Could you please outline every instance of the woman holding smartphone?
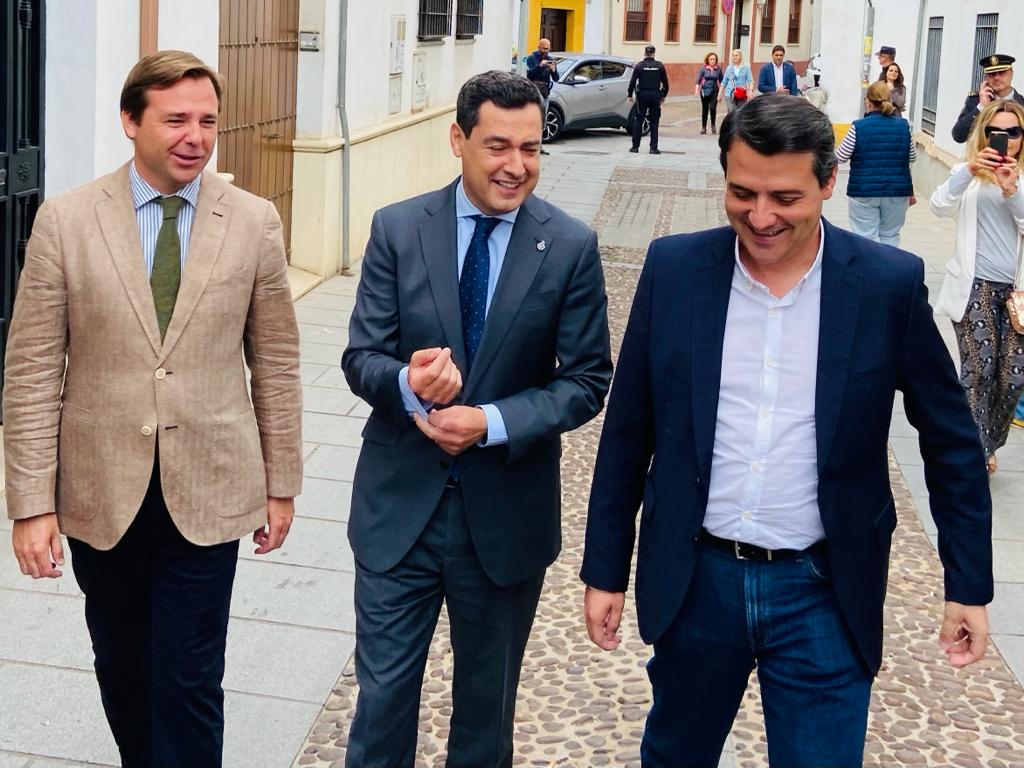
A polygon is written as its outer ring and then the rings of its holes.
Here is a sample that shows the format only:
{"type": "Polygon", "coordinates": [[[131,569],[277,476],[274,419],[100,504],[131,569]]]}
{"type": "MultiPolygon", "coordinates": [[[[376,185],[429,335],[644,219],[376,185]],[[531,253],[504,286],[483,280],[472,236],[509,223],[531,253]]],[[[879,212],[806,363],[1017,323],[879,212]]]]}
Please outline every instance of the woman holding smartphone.
{"type": "Polygon", "coordinates": [[[966,161],[954,167],[947,181],[934,192],[929,206],[937,216],[958,218],[955,257],[946,264],[946,274],[934,310],[952,319],[961,358],[960,378],[978,427],[990,474],[997,470],[995,451],[1005,443],[1014,410],[1024,388],[1024,336],[1013,329],[1005,303],[1013,288],[1020,264],[1024,234],[1024,195],[1022,191],[1022,140],[1024,136],[1024,109],[1014,101],[1002,100],[987,105],[978,116],[967,140],[966,161]]]}

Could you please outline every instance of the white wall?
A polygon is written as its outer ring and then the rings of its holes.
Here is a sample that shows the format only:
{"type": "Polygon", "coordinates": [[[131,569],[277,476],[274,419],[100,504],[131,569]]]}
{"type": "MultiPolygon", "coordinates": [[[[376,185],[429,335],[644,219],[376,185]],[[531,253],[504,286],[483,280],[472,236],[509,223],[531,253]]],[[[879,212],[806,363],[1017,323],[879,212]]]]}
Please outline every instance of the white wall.
{"type": "Polygon", "coordinates": [[[606,31],[606,0],[587,0],[584,36],[584,51],[588,53],[608,53],[608,43],[606,31]]]}
{"type": "Polygon", "coordinates": [[[158,32],[158,48],[164,50],[169,49],[184,50],[194,54],[208,65],[216,69],[218,65],[219,49],[219,26],[220,22],[219,3],[208,0],[163,0],[159,5],[158,32]]]}
{"type": "MultiPolygon", "coordinates": [[[[861,93],[861,75],[865,0],[817,0],[821,3],[822,22],[820,43],[822,76],[820,85],[829,93],[828,112],[833,123],[849,123],[863,114],[863,99],[861,93]]],[[[877,77],[876,67],[873,63],[872,71],[877,77]]]]}

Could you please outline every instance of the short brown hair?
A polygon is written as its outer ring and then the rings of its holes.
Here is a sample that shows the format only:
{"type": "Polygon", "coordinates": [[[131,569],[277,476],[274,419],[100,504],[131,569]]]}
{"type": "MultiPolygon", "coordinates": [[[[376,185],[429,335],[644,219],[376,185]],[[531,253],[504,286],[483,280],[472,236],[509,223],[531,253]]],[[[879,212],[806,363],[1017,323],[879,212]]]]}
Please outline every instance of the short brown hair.
{"type": "Polygon", "coordinates": [[[710,52],[705,55],[704,60],[704,65],[708,65],[712,56],[714,56],[716,60],[716,65],[719,60],[718,54],[715,52],[710,52]]]}
{"type": "Polygon", "coordinates": [[[122,89],[120,99],[120,111],[128,114],[134,123],[139,124],[147,104],[146,92],[151,88],[168,88],[185,78],[209,78],[214,88],[220,108],[222,100],[223,86],[220,75],[198,58],[189,52],[174,50],[164,50],[141,58],[129,72],[122,89]]]}

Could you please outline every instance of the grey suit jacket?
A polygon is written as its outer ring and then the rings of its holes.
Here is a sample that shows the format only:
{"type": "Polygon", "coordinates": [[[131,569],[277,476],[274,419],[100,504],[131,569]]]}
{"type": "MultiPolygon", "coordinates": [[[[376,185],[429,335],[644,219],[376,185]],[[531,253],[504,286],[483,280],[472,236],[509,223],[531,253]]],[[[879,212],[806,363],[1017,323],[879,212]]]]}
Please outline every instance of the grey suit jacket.
{"type": "MultiPolygon", "coordinates": [[[[498,584],[515,584],[546,568],[560,549],[560,434],[586,423],[600,411],[612,376],[604,282],[595,232],[532,195],[524,202],[515,223],[475,361],[456,403],[468,405],[494,403],[501,413],[510,438],[506,446],[470,447],[460,458],[460,477],[469,525],[479,559],[488,576],[498,584]]],[[[342,366],[352,390],[372,406],[356,471],[348,534],[357,560],[371,571],[385,571],[401,560],[422,532],[442,495],[450,467],[449,456],[420,432],[405,411],[396,379],[416,349],[450,346],[460,371],[466,371],[458,292],[455,181],[446,188],[381,209],[374,216],[342,366]]]]}

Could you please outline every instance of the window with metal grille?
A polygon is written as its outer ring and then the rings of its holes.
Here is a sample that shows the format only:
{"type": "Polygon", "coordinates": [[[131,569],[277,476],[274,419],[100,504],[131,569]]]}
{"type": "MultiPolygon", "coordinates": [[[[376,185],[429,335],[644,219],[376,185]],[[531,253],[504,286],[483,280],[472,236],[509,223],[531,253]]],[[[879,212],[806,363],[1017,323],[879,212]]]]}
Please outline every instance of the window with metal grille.
{"type": "Polygon", "coordinates": [[[648,41],[650,37],[651,0],[627,0],[626,7],[625,41],[648,41]]]}
{"type": "Polygon", "coordinates": [[[666,42],[680,42],[680,26],[679,22],[680,12],[680,0],[668,0],[666,18],[666,42]]]}
{"type": "Polygon", "coordinates": [[[789,24],[787,44],[799,44],[803,0],[790,0],[789,24]]]}
{"type": "Polygon", "coordinates": [[[712,43],[716,42],[718,2],[717,0],[697,0],[695,4],[695,42],[701,42],[712,43]]]}
{"type": "Polygon", "coordinates": [[[926,57],[921,118],[921,126],[923,131],[931,135],[935,135],[937,104],[943,28],[943,17],[929,17],[926,47],[926,57]]]}
{"type": "Polygon", "coordinates": [[[483,12],[483,0],[458,0],[456,19],[456,39],[469,39],[483,32],[482,20],[483,12]]]}
{"type": "Polygon", "coordinates": [[[762,11],[760,39],[760,44],[772,44],[774,38],[775,0],[767,0],[762,11]]]}
{"type": "Polygon", "coordinates": [[[419,0],[418,40],[436,40],[451,35],[452,5],[452,0],[419,0]]]}
{"type": "Polygon", "coordinates": [[[978,90],[983,76],[981,68],[978,63],[983,57],[990,56],[996,53],[996,42],[999,13],[989,13],[987,14],[978,14],[976,20],[976,26],[974,52],[971,64],[974,73],[972,79],[971,90],[978,90]]]}

